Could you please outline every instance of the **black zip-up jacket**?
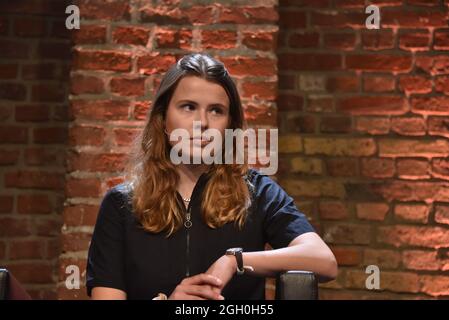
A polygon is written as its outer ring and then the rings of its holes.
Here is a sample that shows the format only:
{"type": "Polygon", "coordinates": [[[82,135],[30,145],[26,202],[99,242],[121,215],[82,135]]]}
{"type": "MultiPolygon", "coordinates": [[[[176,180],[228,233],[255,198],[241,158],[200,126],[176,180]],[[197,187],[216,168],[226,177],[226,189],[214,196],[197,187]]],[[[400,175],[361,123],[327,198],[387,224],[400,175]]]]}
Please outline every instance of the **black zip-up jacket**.
{"type": "MultiPolygon", "coordinates": [[[[151,299],[161,292],[170,295],[177,285],[186,277],[205,272],[228,248],[241,247],[247,252],[264,250],[266,242],[270,244],[274,249],[288,246],[293,239],[304,233],[314,231],[304,214],[297,209],[292,198],[272,179],[256,170],[250,169],[245,177],[253,199],[244,228],[240,231],[233,223],[229,223],[220,228],[214,229],[208,227],[202,220],[200,210],[202,194],[208,179],[206,174],[201,175],[194,188],[188,210],[190,214],[192,224],[190,228],[183,227],[167,238],[165,232],[154,234],[145,231],[135,217],[129,204],[129,189],[126,184],[117,185],[106,193],[101,204],[88,254],[86,287],[89,297],[93,287],[109,287],[126,291],[128,299],[151,299]]],[[[235,275],[222,292],[225,299],[255,299],[260,300],[265,298],[265,278],[247,275],[235,275]]]]}

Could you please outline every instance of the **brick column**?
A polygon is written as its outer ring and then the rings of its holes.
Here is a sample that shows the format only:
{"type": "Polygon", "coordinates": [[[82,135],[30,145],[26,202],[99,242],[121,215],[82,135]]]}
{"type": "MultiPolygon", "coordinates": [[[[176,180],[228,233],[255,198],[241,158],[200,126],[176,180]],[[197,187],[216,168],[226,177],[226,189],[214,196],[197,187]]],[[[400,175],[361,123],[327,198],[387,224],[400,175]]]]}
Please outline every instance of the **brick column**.
{"type": "Polygon", "coordinates": [[[337,280],[321,286],[320,294],[322,299],[425,298],[449,296],[449,277],[447,273],[449,262],[449,173],[448,169],[449,143],[449,56],[448,1],[369,1],[380,6],[381,14],[381,30],[365,29],[365,1],[338,0],[280,1],[279,68],[279,126],[282,133],[280,183],[298,200],[298,204],[312,220],[323,237],[332,247],[340,266],[340,272],[337,280]],[[377,265],[381,271],[381,292],[369,291],[365,287],[367,265],[377,265]]]}
{"type": "Polygon", "coordinates": [[[61,214],[64,200],[65,153],[67,125],[68,68],[70,56],[70,46],[65,25],[65,1],[0,1],[0,266],[7,266],[33,297],[39,299],[55,299],[60,245],[61,214]]]}
{"type": "Polygon", "coordinates": [[[247,117],[252,126],[275,127],[277,75],[275,48],[277,28],[277,12],[272,1],[261,1],[256,5],[251,1],[241,1],[238,6],[229,6],[211,1],[206,4],[188,4],[182,1],[164,2],[156,6],[147,5],[148,1],[79,1],[74,2],[80,7],[82,20],[80,30],[73,34],[74,52],[71,75],[70,115],[67,177],[66,184],[67,196],[63,219],[62,242],[62,253],[60,257],[60,278],[58,296],[62,299],[77,299],[86,298],[84,286],[79,290],[67,290],[64,285],[65,269],[67,265],[78,265],[82,273],[84,282],[87,251],[100,202],[107,189],[122,181],[120,175],[127,158],[127,153],[132,139],[143,126],[153,96],[161,77],[168,67],[184,54],[197,51],[205,51],[222,60],[235,78],[243,98],[247,117]]]}

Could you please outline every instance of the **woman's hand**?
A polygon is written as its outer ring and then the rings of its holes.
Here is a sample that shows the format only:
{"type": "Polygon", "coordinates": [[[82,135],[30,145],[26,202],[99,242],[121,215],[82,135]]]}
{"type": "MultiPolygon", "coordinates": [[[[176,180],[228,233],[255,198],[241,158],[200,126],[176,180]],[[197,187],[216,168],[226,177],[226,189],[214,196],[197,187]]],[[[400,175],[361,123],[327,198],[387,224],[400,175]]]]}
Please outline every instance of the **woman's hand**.
{"type": "Polygon", "coordinates": [[[224,288],[227,284],[233,277],[237,270],[237,265],[235,257],[230,255],[223,255],[210,266],[206,273],[214,276],[220,279],[223,283],[222,288],[224,288]]]}
{"type": "Polygon", "coordinates": [[[181,283],[179,284],[168,298],[168,300],[222,300],[225,298],[220,294],[223,287],[223,282],[218,278],[210,274],[203,273],[194,276],[183,279],[181,283]]]}

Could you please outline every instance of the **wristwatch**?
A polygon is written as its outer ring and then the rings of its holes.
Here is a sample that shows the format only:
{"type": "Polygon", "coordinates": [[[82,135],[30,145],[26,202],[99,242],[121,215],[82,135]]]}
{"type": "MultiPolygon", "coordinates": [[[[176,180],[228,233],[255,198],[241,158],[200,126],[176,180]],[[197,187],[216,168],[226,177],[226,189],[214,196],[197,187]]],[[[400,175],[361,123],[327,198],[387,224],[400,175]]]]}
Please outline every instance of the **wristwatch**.
{"type": "Polygon", "coordinates": [[[226,250],[226,255],[231,255],[235,256],[237,263],[237,274],[240,275],[244,274],[245,270],[244,270],[242,253],[243,251],[243,249],[239,247],[235,248],[231,248],[226,250]]]}

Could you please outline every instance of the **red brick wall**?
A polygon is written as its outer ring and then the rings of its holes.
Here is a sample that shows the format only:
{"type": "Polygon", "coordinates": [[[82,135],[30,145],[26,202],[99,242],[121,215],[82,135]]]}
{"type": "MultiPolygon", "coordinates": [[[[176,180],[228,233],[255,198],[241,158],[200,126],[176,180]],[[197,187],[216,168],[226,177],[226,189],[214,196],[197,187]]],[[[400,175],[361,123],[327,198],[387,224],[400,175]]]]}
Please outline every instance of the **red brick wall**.
{"type": "Polygon", "coordinates": [[[332,247],[340,266],[337,280],[321,286],[320,294],[322,299],[418,298],[449,297],[449,161],[449,54],[448,1],[396,0],[370,1],[381,8],[381,30],[365,29],[365,1],[338,0],[284,1],[280,0],[279,67],[279,126],[283,136],[280,141],[281,157],[280,183],[298,200],[299,206],[308,214],[324,238],[332,247]],[[376,264],[381,270],[380,293],[365,289],[365,267],[376,264]]]}
{"type": "Polygon", "coordinates": [[[65,1],[0,1],[0,265],[6,265],[25,286],[33,298],[56,299],[56,282],[58,271],[58,259],[60,252],[60,230],[62,222],[61,214],[64,200],[64,165],[67,125],[68,63],[70,56],[70,47],[64,23],[65,1]]]}
{"type": "Polygon", "coordinates": [[[193,4],[178,6],[179,1],[166,1],[157,6],[141,5],[139,1],[80,1],[74,2],[80,6],[82,21],[80,30],[73,34],[74,46],[73,64],[71,78],[70,115],[66,190],[67,204],[64,209],[64,226],[62,234],[62,252],[60,264],[59,298],[66,299],[86,298],[84,286],[81,290],[67,290],[64,285],[66,265],[74,264],[80,266],[84,281],[87,250],[100,202],[106,190],[121,181],[120,172],[123,168],[132,138],[143,126],[155,91],[163,72],[182,55],[195,51],[207,51],[222,60],[236,80],[243,99],[250,124],[271,127],[276,126],[276,113],[275,100],[277,84],[277,65],[275,52],[278,13],[273,5],[254,5],[252,1],[242,1],[240,5],[231,7],[211,1],[206,5],[193,4]]]}

